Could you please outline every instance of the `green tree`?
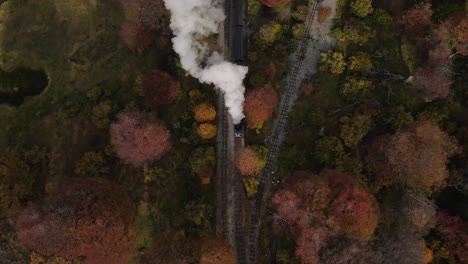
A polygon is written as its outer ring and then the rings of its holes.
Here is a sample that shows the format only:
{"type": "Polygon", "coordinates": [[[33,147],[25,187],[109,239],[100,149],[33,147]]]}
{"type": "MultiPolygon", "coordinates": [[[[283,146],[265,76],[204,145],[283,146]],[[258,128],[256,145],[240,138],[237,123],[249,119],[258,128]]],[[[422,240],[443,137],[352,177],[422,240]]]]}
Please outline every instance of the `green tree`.
{"type": "Polygon", "coordinates": [[[354,101],[362,98],[368,95],[370,92],[372,88],[372,82],[364,79],[360,79],[350,76],[345,79],[345,81],[340,90],[340,94],[345,100],[350,101],[354,101]]]}
{"type": "Polygon", "coordinates": [[[309,9],[307,5],[300,5],[292,12],[292,16],[295,20],[300,21],[305,21],[306,18],[308,13],[309,9]]]}
{"type": "Polygon", "coordinates": [[[353,13],[354,14],[362,18],[372,13],[374,9],[373,10],[372,4],[372,0],[356,0],[352,2],[350,6],[353,13]]]}
{"type": "Polygon", "coordinates": [[[256,0],[248,0],[248,6],[247,11],[248,9],[248,14],[250,17],[254,17],[257,16],[260,11],[262,6],[260,1],[256,0]]]}
{"type": "Polygon", "coordinates": [[[345,58],[343,54],[344,53],[336,52],[331,52],[331,51],[327,53],[321,53],[321,57],[322,57],[321,61],[326,64],[329,68],[331,73],[339,75],[340,74],[345,70],[346,64],[345,58]]]}
{"type": "Polygon", "coordinates": [[[355,44],[361,46],[365,44],[369,39],[375,37],[375,31],[363,21],[351,18],[346,22],[345,26],[341,28],[337,28],[332,31],[332,35],[337,39],[339,45],[345,47],[350,44],[355,44]]]}
{"type": "Polygon", "coordinates": [[[213,207],[204,200],[206,199],[202,199],[199,201],[192,201],[186,204],[182,212],[186,220],[191,224],[202,228],[205,232],[209,233],[211,229],[211,223],[213,216],[213,207]]]}
{"type": "Polygon", "coordinates": [[[340,136],[343,140],[345,145],[349,147],[353,147],[360,143],[363,137],[374,128],[374,123],[371,115],[367,114],[363,114],[357,113],[359,114],[341,116],[340,120],[341,124],[340,129],[340,136]]]}
{"type": "Polygon", "coordinates": [[[292,28],[292,32],[293,38],[298,40],[302,38],[304,36],[305,32],[305,28],[304,24],[300,23],[299,24],[295,24],[292,28]]]}
{"type": "Polygon", "coordinates": [[[349,58],[348,68],[350,71],[354,71],[358,72],[365,73],[371,68],[372,64],[371,57],[369,54],[362,52],[357,52],[357,53],[349,58]]]}
{"type": "Polygon", "coordinates": [[[172,170],[159,166],[150,167],[146,165],[144,165],[143,170],[143,178],[145,183],[154,183],[159,187],[166,187],[168,184],[170,180],[173,175],[172,170]]]}
{"type": "Polygon", "coordinates": [[[257,188],[259,184],[259,180],[258,180],[257,176],[245,176],[241,178],[246,189],[247,195],[248,197],[252,197],[257,191],[257,188]]]}
{"type": "Polygon", "coordinates": [[[77,175],[88,177],[95,176],[106,176],[110,173],[110,169],[104,156],[101,152],[86,152],[80,160],[75,163],[75,170],[74,170],[77,175]]]}
{"type": "Polygon", "coordinates": [[[193,152],[191,156],[190,155],[189,164],[191,169],[194,174],[199,174],[204,168],[209,167],[214,167],[216,163],[216,159],[215,152],[213,147],[197,147],[193,152]]]}
{"type": "Polygon", "coordinates": [[[397,129],[406,128],[410,126],[414,123],[414,119],[411,113],[410,112],[406,112],[404,107],[401,105],[396,108],[391,110],[390,113],[389,117],[385,119],[386,123],[390,124],[394,129],[397,129]]]}
{"type": "Polygon", "coordinates": [[[372,24],[378,26],[382,27],[386,27],[391,26],[393,22],[393,18],[392,17],[388,12],[382,9],[376,9],[373,13],[371,17],[372,24]]]}
{"type": "Polygon", "coordinates": [[[337,165],[337,161],[342,159],[346,155],[344,149],[342,142],[340,139],[334,136],[327,136],[317,140],[314,153],[314,156],[316,160],[325,165],[330,167],[334,167],[337,165]]]}
{"type": "Polygon", "coordinates": [[[109,100],[105,100],[93,107],[92,112],[91,119],[94,124],[99,128],[103,128],[107,127],[110,123],[110,116],[112,113],[112,102],[109,100]]]}
{"type": "Polygon", "coordinates": [[[12,154],[10,153],[0,153],[0,209],[6,212],[7,217],[13,218],[25,207],[27,202],[30,198],[34,179],[29,170],[29,166],[12,154]]]}

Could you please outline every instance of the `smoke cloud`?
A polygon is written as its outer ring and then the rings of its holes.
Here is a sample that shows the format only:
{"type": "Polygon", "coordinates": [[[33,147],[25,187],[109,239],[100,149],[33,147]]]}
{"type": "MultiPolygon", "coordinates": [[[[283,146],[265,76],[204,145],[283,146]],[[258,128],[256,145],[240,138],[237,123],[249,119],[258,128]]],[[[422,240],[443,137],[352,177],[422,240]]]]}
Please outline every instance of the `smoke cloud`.
{"type": "Polygon", "coordinates": [[[171,28],[175,36],[172,40],[174,50],[179,54],[183,69],[201,82],[213,85],[224,92],[225,104],[235,124],[239,123],[244,116],[243,111],[244,96],[245,88],[243,82],[249,68],[237,65],[224,60],[222,55],[216,52],[211,52],[206,44],[200,40],[218,32],[219,26],[225,19],[222,6],[219,0],[164,0],[166,8],[171,12],[171,28]]]}

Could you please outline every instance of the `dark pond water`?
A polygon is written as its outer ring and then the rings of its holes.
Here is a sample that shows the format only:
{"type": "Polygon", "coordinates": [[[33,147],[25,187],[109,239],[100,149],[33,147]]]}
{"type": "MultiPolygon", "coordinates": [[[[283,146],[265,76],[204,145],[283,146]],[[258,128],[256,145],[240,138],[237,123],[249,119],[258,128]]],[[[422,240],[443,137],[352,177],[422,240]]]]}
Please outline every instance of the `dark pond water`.
{"type": "Polygon", "coordinates": [[[34,96],[39,94],[46,88],[48,84],[48,80],[47,76],[44,71],[32,70],[23,68],[19,68],[11,72],[6,72],[0,69],[0,104],[6,103],[12,105],[17,106],[21,105],[26,97],[30,96],[34,96]]]}

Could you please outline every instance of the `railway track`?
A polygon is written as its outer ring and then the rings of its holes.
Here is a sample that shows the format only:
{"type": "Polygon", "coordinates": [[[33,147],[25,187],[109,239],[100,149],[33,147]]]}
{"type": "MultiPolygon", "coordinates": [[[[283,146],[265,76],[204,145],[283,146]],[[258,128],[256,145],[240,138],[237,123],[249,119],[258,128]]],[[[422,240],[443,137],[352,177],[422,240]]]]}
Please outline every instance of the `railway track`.
{"type": "MultiPolygon", "coordinates": [[[[244,207],[246,199],[245,191],[239,173],[235,168],[234,163],[234,152],[245,144],[243,138],[234,138],[233,124],[229,113],[224,105],[224,95],[219,92],[218,105],[219,112],[218,121],[217,168],[217,184],[218,192],[217,196],[218,202],[217,218],[220,225],[217,229],[218,236],[221,236],[233,246],[236,254],[237,263],[243,264],[247,263],[245,234],[245,220],[244,207]]],[[[224,27],[220,35],[224,38],[221,44],[224,46],[224,58],[229,61],[234,61],[233,57],[236,52],[232,49],[240,42],[235,38],[232,29],[233,24],[240,19],[234,17],[236,13],[234,10],[239,7],[238,0],[225,0],[224,5],[225,13],[227,17],[224,27]]]]}
{"type": "Polygon", "coordinates": [[[265,202],[267,201],[269,192],[271,188],[272,180],[278,180],[274,175],[277,170],[277,163],[280,147],[284,139],[284,135],[287,129],[288,116],[291,111],[299,89],[298,81],[297,77],[303,64],[307,46],[314,18],[321,1],[314,1],[311,5],[306,21],[305,30],[305,34],[301,39],[298,46],[295,59],[295,63],[287,80],[281,100],[279,109],[272,133],[272,136],[268,143],[269,153],[268,151],[267,162],[259,177],[259,184],[252,211],[250,218],[250,224],[248,230],[248,257],[249,263],[257,263],[257,246],[262,216],[265,208],[265,202]]]}

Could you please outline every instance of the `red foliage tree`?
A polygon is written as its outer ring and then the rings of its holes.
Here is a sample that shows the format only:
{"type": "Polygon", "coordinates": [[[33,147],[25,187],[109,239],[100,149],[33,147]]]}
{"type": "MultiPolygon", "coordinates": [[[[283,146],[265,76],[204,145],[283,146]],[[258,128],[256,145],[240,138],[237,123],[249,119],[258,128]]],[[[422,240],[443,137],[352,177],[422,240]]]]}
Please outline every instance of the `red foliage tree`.
{"type": "Polygon", "coordinates": [[[117,121],[110,126],[110,140],[115,149],[116,154],[126,163],[132,164],[134,166],[139,166],[146,162],[159,159],[171,149],[170,136],[169,130],[159,121],[151,121],[142,113],[134,111],[132,112],[122,112],[117,115],[117,121]]]}
{"type": "Polygon", "coordinates": [[[290,1],[291,0],[260,0],[261,3],[269,7],[278,7],[283,5],[290,1]]]}
{"type": "Polygon", "coordinates": [[[246,176],[249,175],[255,175],[259,173],[260,173],[262,167],[261,166],[261,161],[257,153],[253,149],[248,147],[245,147],[240,149],[237,153],[235,161],[236,161],[236,165],[242,175],[246,176]]]}
{"type": "Polygon", "coordinates": [[[154,38],[154,32],[148,29],[141,24],[137,23],[131,23],[127,22],[127,23],[122,24],[120,34],[123,40],[130,49],[135,50],[141,50],[149,46],[153,42],[154,38]]]}
{"type": "Polygon", "coordinates": [[[275,64],[272,62],[270,62],[265,68],[265,73],[273,80],[276,75],[277,71],[275,64]]]}
{"type": "Polygon", "coordinates": [[[159,30],[161,33],[166,34],[170,33],[169,26],[170,19],[170,15],[169,11],[165,8],[164,0],[139,0],[140,4],[139,13],[139,21],[143,24],[151,29],[155,30],[159,30]]]}
{"type": "Polygon", "coordinates": [[[327,6],[321,6],[318,11],[318,16],[317,20],[319,23],[323,23],[331,14],[331,7],[327,6]]]}
{"type": "Polygon", "coordinates": [[[413,7],[405,12],[399,19],[399,23],[403,25],[405,30],[406,36],[411,39],[414,39],[422,37],[426,34],[428,30],[430,25],[430,21],[432,14],[432,10],[428,8],[422,7],[413,7]]]}
{"type": "Polygon", "coordinates": [[[146,250],[144,254],[140,257],[139,262],[141,264],[153,264],[157,263],[172,264],[186,264],[195,263],[192,250],[183,232],[165,232],[158,235],[153,241],[152,247],[146,250]]]}
{"type": "Polygon", "coordinates": [[[166,105],[170,103],[177,97],[178,87],[176,80],[169,74],[163,71],[157,70],[153,70],[148,72],[143,76],[142,83],[142,89],[145,96],[148,101],[155,106],[159,106],[166,105]]]}
{"type": "Polygon", "coordinates": [[[434,31],[436,40],[439,41],[449,49],[456,48],[457,52],[464,56],[468,56],[468,15],[464,15],[461,19],[457,17],[452,17],[447,20],[442,22],[438,26],[434,31]]]}
{"type": "Polygon", "coordinates": [[[419,94],[425,98],[445,98],[449,93],[452,82],[450,69],[451,65],[451,60],[448,59],[450,51],[446,46],[439,45],[429,51],[429,57],[425,65],[415,71],[414,78],[414,82],[419,94]]]}
{"type": "Polygon", "coordinates": [[[131,226],[135,212],[134,206],[128,195],[116,185],[103,179],[89,178],[71,179],[63,185],[59,192],[53,194],[44,200],[29,207],[18,217],[16,224],[16,229],[19,239],[23,245],[38,252],[43,255],[54,255],[72,259],[84,257],[83,263],[90,264],[112,264],[125,263],[132,255],[135,244],[135,234],[131,226]]]}
{"type": "Polygon", "coordinates": [[[378,212],[377,203],[374,197],[368,193],[360,183],[349,175],[336,170],[326,170],[317,175],[303,171],[294,173],[286,178],[282,189],[275,193],[272,199],[272,203],[277,209],[279,218],[289,223],[291,230],[296,237],[297,246],[296,253],[303,263],[317,263],[319,249],[324,246],[329,238],[344,235],[358,239],[367,240],[377,227],[378,219],[378,212]]]}
{"type": "Polygon", "coordinates": [[[468,224],[462,220],[459,216],[450,216],[443,212],[438,214],[438,223],[435,230],[440,235],[442,239],[453,251],[459,260],[462,262],[468,261],[468,224]]]}
{"type": "Polygon", "coordinates": [[[446,168],[446,164],[449,158],[461,151],[461,149],[454,139],[450,137],[445,133],[436,125],[428,121],[418,121],[414,126],[408,129],[399,130],[396,134],[391,136],[385,135],[375,140],[371,145],[368,152],[367,159],[368,168],[375,178],[374,181],[378,187],[387,186],[395,183],[399,183],[418,190],[427,191],[433,188],[439,188],[443,187],[448,176],[448,172],[446,168]]]}
{"type": "Polygon", "coordinates": [[[271,117],[278,104],[279,99],[276,91],[267,85],[262,87],[258,87],[248,92],[245,97],[244,109],[246,118],[247,125],[251,128],[261,127],[266,120],[271,117]]]}

